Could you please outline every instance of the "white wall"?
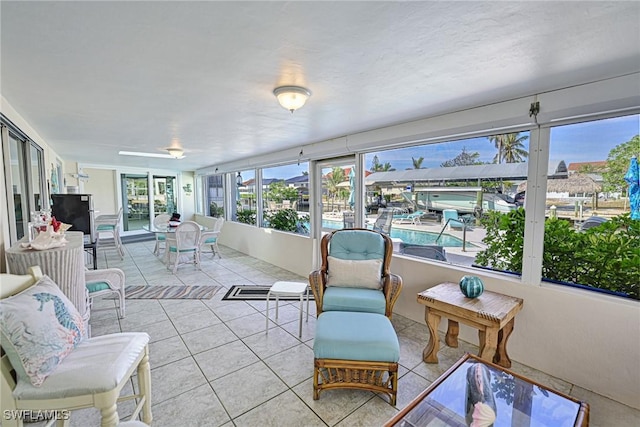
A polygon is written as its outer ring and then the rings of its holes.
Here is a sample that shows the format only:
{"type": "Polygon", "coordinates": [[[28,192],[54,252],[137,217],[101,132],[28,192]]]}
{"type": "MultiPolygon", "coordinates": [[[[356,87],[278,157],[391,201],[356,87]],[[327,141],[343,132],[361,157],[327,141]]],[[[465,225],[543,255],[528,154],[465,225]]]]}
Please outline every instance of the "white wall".
{"type": "MultiPolygon", "coordinates": [[[[283,268],[294,273],[307,277],[311,269],[313,254],[313,248],[308,237],[271,229],[259,228],[245,224],[230,221],[226,221],[221,232],[219,243],[283,268]]],[[[196,221],[203,225],[210,227],[212,223],[211,218],[195,215],[196,221]]]]}
{"type": "MultiPolygon", "coordinates": [[[[593,292],[552,285],[546,286],[526,285],[511,277],[473,270],[473,274],[483,277],[487,290],[522,298],[525,306],[516,318],[514,331],[508,343],[508,352],[511,359],[640,410],[640,371],[637,366],[640,359],[640,307],[638,302],[611,297],[593,292]]],[[[314,247],[312,239],[290,234],[227,221],[220,243],[306,277],[311,268],[314,247]]],[[[424,306],[417,303],[417,293],[446,281],[456,282],[470,270],[439,263],[394,257],[391,267],[393,272],[403,277],[404,287],[393,311],[416,321],[424,323],[424,306]]],[[[477,344],[477,331],[460,324],[460,339],[477,344]]],[[[447,329],[444,319],[440,325],[442,330],[447,329]]]]}
{"type": "Polygon", "coordinates": [[[95,215],[110,214],[117,214],[120,204],[117,197],[117,191],[118,185],[115,171],[111,169],[87,168],[83,168],[83,172],[89,175],[89,179],[85,179],[83,183],[83,193],[94,195],[94,208],[98,213],[95,215]]]}
{"type": "Polygon", "coordinates": [[[178,192],[180,196],[179,199],[181,202],[181,218],[185,220],[195,220],[195,185],[193,172],[181,172],[178,182],[178,192]],[[182,189],[188,184],[190,184],[192,192],[188,194],[182,189]]]}

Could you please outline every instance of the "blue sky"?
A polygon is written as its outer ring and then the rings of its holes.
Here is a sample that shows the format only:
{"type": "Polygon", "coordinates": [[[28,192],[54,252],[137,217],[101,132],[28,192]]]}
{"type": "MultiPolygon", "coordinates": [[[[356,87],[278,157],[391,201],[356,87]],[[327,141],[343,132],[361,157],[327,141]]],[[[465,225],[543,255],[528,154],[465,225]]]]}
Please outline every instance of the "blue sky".
{"type": "MultiPolygon", "coordinates": [[[[606,160],[611,149],[620,144],[628,141],[640,133],[640,115],[628,116],[555,127],[551,131],[550,160],[564,160],[567,166],[574,162],[585,162],[606,160]]],[[[373,156],[377,155],[381,164],[389,162],[395,170],[402,170],[413,167],[411,158],[424,157],[422,168],[437,167],[445,161],[455,158],[465,146],[468,152],[478,152],[480,156],[479,160],[490,163],[497,152],[494,146],[486,137],[444,143],[369,153],[366,157],[366,167],[370,170],[373,156]]],[[[299,165],[289,165],[278,168],[276,177],[273,173],[265,173],[265,178],[289,178],[300,175],[308,166],[307,162],[299,165]]],[[[525,144],[528,151],[528,139],[525,144]]],[[[521,134],[528,135],[528,131],[521,134]]]]}

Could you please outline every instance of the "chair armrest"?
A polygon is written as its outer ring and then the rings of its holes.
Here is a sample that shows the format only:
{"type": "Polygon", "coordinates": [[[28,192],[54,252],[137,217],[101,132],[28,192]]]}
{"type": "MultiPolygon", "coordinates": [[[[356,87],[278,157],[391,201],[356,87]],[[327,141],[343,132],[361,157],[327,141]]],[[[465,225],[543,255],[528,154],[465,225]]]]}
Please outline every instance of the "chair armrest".
{"type": "Polygon", "coordinates": [[[116,268],[107,268],[109,269],[89,270],[85,271],[85,279],[86,283],[102,282],[106,282],[110,288],[114,289],[118,289],[124,287],[125,280],[125,276],[124,272],[120,269],[116,268]]]}
{"type": "Polygon", "coordinates": [[[316,305],[316,316],[320,315],[322,311],[322,307],[323,297],[325,286],[325,273],[321,270],[314,270],[309,275],[309,281],[311,290],[313,294],[316,305]]]}
{"type": "Polygon", "coordinates": [[[386,306],[385,315],[391,320],[393,308],[397,299],[399,296],[403,285],[402,278],[395,274],[391,273],[384,278],[383,288],[383,292],[385,295],[386,302],[386,306]]]}

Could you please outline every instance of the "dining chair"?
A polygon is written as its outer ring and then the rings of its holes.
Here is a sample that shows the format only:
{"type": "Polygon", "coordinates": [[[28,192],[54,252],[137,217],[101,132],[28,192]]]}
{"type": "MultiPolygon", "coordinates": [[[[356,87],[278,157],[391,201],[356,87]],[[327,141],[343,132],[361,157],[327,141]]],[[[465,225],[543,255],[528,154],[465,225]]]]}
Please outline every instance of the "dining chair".
{"type": "Polygon", "coordinates": [[[116,249],[121,259],[124,259],[124,249],[120,238],[119,231],[120,222],[122,221],[123,210],[121,207],[116,215],[108,214],[96,216],[94,223],[96,230],[96,234],[97,238],[96,242],[98,249],[102,246],[108,247],[112,246],[116,249]],[[110,234],[112,238],[107,240],[101,238],[102,234],[110,234]]]}
{"type": "MultiPolygon", "coordinates": [[[[94,298],[102,296],[115,294],[118,298],[118,306],[119,316],[121,319],[125,317],[125,275],[123,271],[117,268],[107,268],[109,269],[89,270],[85,270],[85,275],[86,287],[88,292],[89,308],[92,312],[97,310],[93,308],[93,302],[94,298]]],[[[91,336],[89,332],[89,337],[91,336]]]]}
{"type": "Polygon", "coordinates": [[[191,221],[185,221],[178,226],[172,236],[167,235],[166,242],[167,249],[165,249],[167,265],[167,269],[172,265],[172,270],[175,275],[178,266],[182,264],[193,263],[199,268],[200,262],[199,253],[201,226],[195,222],[191,221]],[[189,255],[193,256],[185,261],[180,260],[189,255]],[[170,258],[175,257],[173,261],[170,258]]]}
{"type": "Polygon", "coordinates": [[[217,254],[219,259],[221,259],[221,257],[218,245],[218,238],[224,224],[224,218],[217,218],[213,226],[212,230],[203,232],[201,232],[200,241],[200,250],[202,253],[202,246],[210,246],[211,250],[212,258],[217,254]]]}
{"type": "MultiPolygon", "coordinates": [[[[164,227],[168,226],[168,223],[171,217],[171,215],[164,213],[165,214],[160,214],[155,217],[153,223],[154,227],[158,229],[164,227]]],[[[161,248],[160,246],[161,242],[163,245],[162,249],[166,249],[166,233],[159,233],[155,232],[155,240],[154,254],[158,255],[161,248]]]]}
{"type": "Polygon", "coordinates": [[[0,311],[3,319],[2,326],[1,355],[0,402],[4,414],[16,414],[16,416],[3,416],[2,425],[6,427],[22,427],[28,420],[28,413],[49,411],[59,417],[57,426],[69,426],[68,414],[78,409],[95,407],[101,412],[101,427],[116,427],[119,422],[118,405],[121,401],[135,399],[136,405],[131,418],[135,420],[141,412],[143,422],[152,424],[151,401],[151,381],[149,359],[149,335],[143,332],[117,333],[91,338],[82,338],[77,325],[82,319],[74,306],[64,296],[57,285],[36,266],[30,268],[27,275],[1,274],[0,311]],[[133,378],[136,383],[134,388],[138,394],[120,396],[122,390],[133,378]],[[18,332],[23,329],[30,330],[28,334],[18,332]]]}

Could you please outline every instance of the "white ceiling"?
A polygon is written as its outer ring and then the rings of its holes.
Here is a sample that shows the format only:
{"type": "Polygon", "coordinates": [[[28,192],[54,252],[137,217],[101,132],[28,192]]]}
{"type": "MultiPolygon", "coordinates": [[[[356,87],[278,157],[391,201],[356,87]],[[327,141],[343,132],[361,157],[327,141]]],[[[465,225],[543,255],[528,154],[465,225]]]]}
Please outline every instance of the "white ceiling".
{"type": "Polygon", "coordinates": [[[640,71],[640,2],[375,2],[89,2],[0,2],[1,35],[1,87],[3,97],[63,159],[90,163],[190,170],[456,110],[640,71]],[[292,114],[280,107],[272,93],[275,86],[292,84],[306,86],[313,94],[306,106],[292,114]],[[174,142],[184,147],[187,158],[176,160],[118,156],[118,150],[161,152],[174,142]]]}

